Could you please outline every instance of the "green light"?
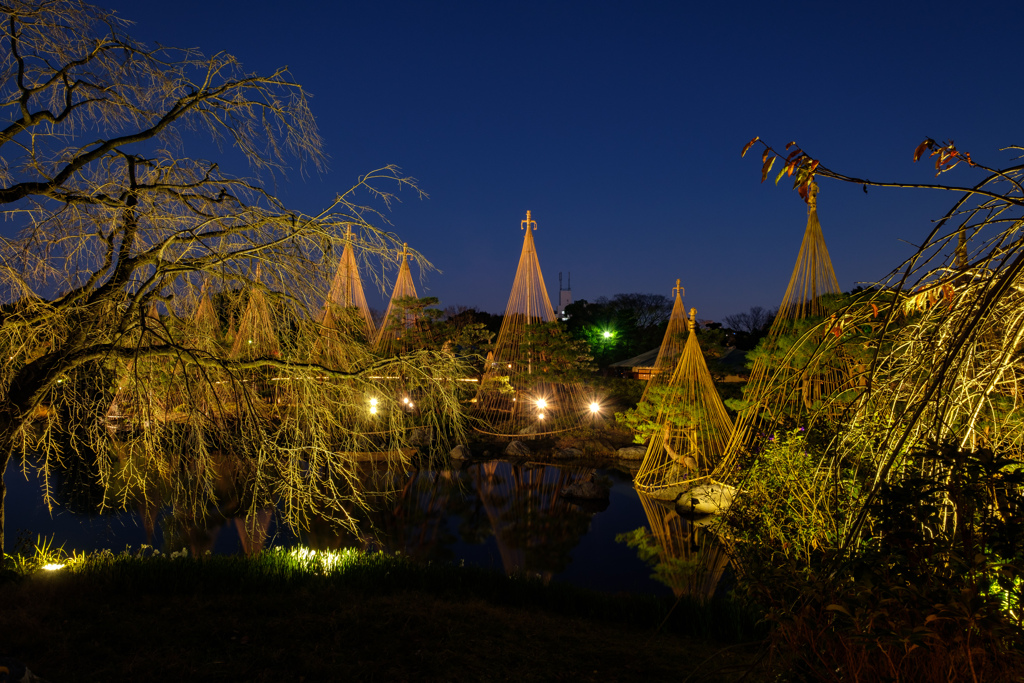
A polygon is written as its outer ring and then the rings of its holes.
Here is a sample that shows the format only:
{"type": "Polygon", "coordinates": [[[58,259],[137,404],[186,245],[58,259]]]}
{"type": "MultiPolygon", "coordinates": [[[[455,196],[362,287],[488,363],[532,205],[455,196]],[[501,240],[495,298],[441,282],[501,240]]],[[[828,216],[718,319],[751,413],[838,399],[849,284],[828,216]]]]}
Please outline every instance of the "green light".
{"type": "Polygon", "coordinates": [[[612,336],[612,332],[607,330],[603,332],[603,337],[606,339],[610,339],[612,336]]]}

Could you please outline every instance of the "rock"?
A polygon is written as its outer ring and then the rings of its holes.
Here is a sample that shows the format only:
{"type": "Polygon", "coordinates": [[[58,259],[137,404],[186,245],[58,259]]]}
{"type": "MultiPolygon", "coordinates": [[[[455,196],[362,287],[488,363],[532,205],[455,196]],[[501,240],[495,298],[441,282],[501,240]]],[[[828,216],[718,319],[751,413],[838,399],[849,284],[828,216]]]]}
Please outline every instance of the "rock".
{"type": "Polygon", "coordinates": [[[565,487],[561,490],[559,496],[566,498],[572,498],[588,500],[605,500],[609,498],[610,494],[609,488],[590,479],[575,482],[565,487]]]}
{"type": "Polygon", "coordinates": [[[606,441],[599,439],[593,439],[583,442],[581,445],[583,452],[589,455],[610,454],[615,453],[615,448],[606,441]]]}
{"type": "Polygon", "coordinates": [[[689,514],[716,514],[727,510],[732,502],[736,492],[735,487],[714,483],[707,483],[695,486],[680,494],[676,501],[677,506],[689,514]]]}
{"type": "Polygon", "coordinates": [[[462,460],[469,459],[472,455],[472,454],[468,446],[460,444],[455,446],[450,453],[450,458],[457,460],[462,460]]]}
{"type": "Polygon", "coordinates": [[[619,448],[616,452],[617,458],[624,460],[642,460],[646,454],[647,449],[645,446],[636,445],[619,448]]]}
{"type": "Polygon", "coordinates": [[[552,456],[556,459],[573,459],[582,457],[583,453],[580,449],[571,447],[556,450],[552,456]]]}
{"type": "Polygon", "coordinates": [[[432,442],[432,430],[428,427],[420,427],[412,430],[409,434],[408,441],[411,446],[429,446],[432,442]]]}
{"type": "Polygon", "coordinates": [[[531,454],[531,449],[521,441],[515,440],[509,443],[504,452],[505,455],[517,457],[528,456],[531,454]]]}

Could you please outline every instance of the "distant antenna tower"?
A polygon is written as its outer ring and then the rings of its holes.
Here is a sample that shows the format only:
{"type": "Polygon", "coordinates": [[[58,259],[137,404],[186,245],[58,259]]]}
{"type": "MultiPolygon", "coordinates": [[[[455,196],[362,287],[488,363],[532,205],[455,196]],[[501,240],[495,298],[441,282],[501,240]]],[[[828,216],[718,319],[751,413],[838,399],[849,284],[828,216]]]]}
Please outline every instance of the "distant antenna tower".
{"type": "Polygon", "coordinates": [[[571,272],[568,273],[567,284],[569,285],[564,290],[562,287],[562,274],[560,271],[559,276],[559,303],[556,313],[558,317],[564,319],[564,308],[573,302],[571,290],[571,272]]]}

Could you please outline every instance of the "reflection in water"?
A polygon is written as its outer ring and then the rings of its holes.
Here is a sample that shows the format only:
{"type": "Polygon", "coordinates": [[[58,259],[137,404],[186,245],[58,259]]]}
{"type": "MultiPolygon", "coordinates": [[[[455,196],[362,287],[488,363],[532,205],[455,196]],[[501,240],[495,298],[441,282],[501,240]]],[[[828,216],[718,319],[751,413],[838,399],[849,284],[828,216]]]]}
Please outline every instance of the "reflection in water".
{"type": "Polygon", "coordinates": [[[729,562],[729,556],[726,549],[718,538],[706,528],[698,525],[691,519],[680,515],[674,505],[661,502],[637,491],[643,505],[657,549],[658,557],[655,566],[655,578],[669,586],[677,597],[684,595],[703,601],[709,601],[713,596],[724,571],[729,562]]]}
{"type": "Polygon", "coordinates": [[[562,468],[540,465],[515,465],[502,461],[493,461],[475,466],[472,471],[475,487],[498,544],[504,568],[507,573],[521,572],[542,577],[546,581],[566,568],[571,560],[570,553],[586,531],[592,515],[559,496],[563,488],[593,475],[594,469],[576,468],[562,468]]]}
{"type": "Polygon", "coordinates": [[[304,543],[313,549],[335,549],[349,547],[403,554],[418,561],[453,561],[458,557],[454,548],[458,543],[481,544],[494,537],[506,573],[522,572],[548,580],[571,563],[571,553],[587,530],[592,514],[558,496],[563,488],[593,474],[594,469],[568,468],[540,465],[514,465],[500,460],[471,465],[463,470],[430,471],[426,470],[375,472],[365,480],[377,482],[380,492],[362,495],[368,507],[351,510],[357,531],[341,530],[319,519],[301,536],[304,543]],[[450,520],[459,521],[456,534],[450,520]]]}
{"type": "MultiPolygon", "coordinates": [[[[65,542],[69,523],[97,528],[88,520],[96,520],[111,533],[107,541],[72,541],[74,548],[122,548],[145,541],[167,553],[186,549],[196,557],[210,551],[256,553],[269,545],[288,545],[298,542],[318,550],[352,548],[401,554],[419,562],[464,562],[537,576],[546,581],[556,577],[606,590],[660,591],[658,585],[648,580],[644,565],[630,552],[619,552],[612,540],[615,534],[640,525],[643,512],[627,482],[615,489],[621,492],[607,514],[559,496],[568,485],[590,478],[596,470],[494,461],[473,463],[457,470],[403,469],[359,462],[359,477],[366,490],[356,491],[330,516],[350,518],[351,527],[341,527],[315,515],[309,516],[307,529],[295,536],[281,526],[279,514],[271,507],[250,513],[243,485],[230,475],[220,476],[211,484],[217,489],[216,503],[198,516],[162,503],[158,487],[142,493],[123,489],[102,495],[82,477],[71,471],[58,495],[60,507],[76,514],[58,513],[54,522],[63,522],[58,543],[65,542]]],[[[47,534],[46,525],[31,528],[47,534]]],[[[32,505],[39,505],[38,489],[32,505]]]]}

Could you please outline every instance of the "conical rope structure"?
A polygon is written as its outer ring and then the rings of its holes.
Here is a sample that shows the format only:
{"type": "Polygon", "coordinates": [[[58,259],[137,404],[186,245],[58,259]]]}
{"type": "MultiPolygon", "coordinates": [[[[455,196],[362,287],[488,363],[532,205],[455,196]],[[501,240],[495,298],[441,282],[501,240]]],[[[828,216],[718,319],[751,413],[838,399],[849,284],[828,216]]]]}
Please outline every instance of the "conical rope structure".
{"type": "Polygon", "coordinates": [[[542,349],[531,344],[530,337],[541,325],[554,322],[556,318],[545,287],[532,233],[538,226],[527,210],[526,219],[521,222],[521,229],[525,230],[524,242],[511,293],[494,349],[488,361],[475,402],[476,411],[490,421],[495,434],[501,435],[546,433],[576,426],[587,415],[592,399],[578,382],[563,383],[550,381],[540,369],[544,361],[542,349]]]}
{"type": "MultiPolygon", "coordinates": [[[[123,373],[118,382],[118,386],[106,415],[109,426],[120,426],[122,421],[131,420],[149,421],[166,419],[165,392],[155,390],[155,384],[161,384],[170,373],[170,366],[167,360],[141,357],[132,360],[123,366],[123,373]]],[[[141,318],[139,328],[132,333],[136,338],[135,344],[137,348],[162,346],[166,344],[165,331],[155,304],[151,304],[141,318]]]]}
{"type": "Polygon", "coordinates": [[[680,280],[676,279],[676,286],[673,290],[674,296],[674,304],[658,355],[640,400],[642,402],[646,399],[651,389],[664,386],[669,382],[681,356],[686,343],[686,334],[688,329],[686,312],[682,297],[686,292],[680,285],[680,280]]]}
{"type": "Polygon", "coordinates": [[[829,334],[835,321],[829,319],[828,298],[841,293],[824,239],[817,210],[818,186],[812,182],[807,198],[808,219],[802,243],[787,289],[768,334],[759,346],[744,394],[744,407],[739,413],[731,439],[717,476],[723,479],[728,477],[738,454],[749,447],[763,426],[787,418],[799,420],[802,413],[820,410],[822,405],[850,384],[850,365],[834,342],[840,335],[829,334]]]}
{"type": "Polygon", "coordinates": [[[364,354],[354,352],[363,345],[351,342],[375,342],[376,331],[370,310],[366,300],[353,247],[352,231],[350,226],[346,234],[346,243],[324,306],[319,333],[313,351],[313,360],[335,369],[348,369],[364,354]]]}
{"type": "Polygon", "coordinates": [[[681,515],[674,505],[668,506],[638,491],[654,539],[658,546],[660,570],[657,574],[657,579],[669,586],[677,597],[686,595],[701,602],[710,601],[730,560],[728,549],[713,533],[681,515]]]}
{"type": "Polygon", "coordinates": [[[657,427],[650,439],[644,459],[634,481],[635,489],[659,498],[676,498],[679,494],[695,485],[710,481],[729,440],[733,426],[705,362],[695,330],[695,309],[690,310],[690,333],[675,370],[666,386],[656,390],[651,398],[659,403],[655,423],[657,427]]]}
{"type": "Polygon", "coordinates": [[[247,305],[241,317],[230,354],[233,359],[250,359],[280,356],[280,345],[273,319],[265,294],[259,285],[261,276],[259,264],[257,266],[253,286],[250,288],[247,305]]]}
{"type": "MultiPolygon", "coordinates": [[[[249,290],[247,305],[241,317],[230,353],[232,359],[249,360],[267,358],[279,358],[281,354],[280,343],[277,335],[275,322],[268,303],[266,295],[260,285],[261,269],[258,263],[253,282],[249,290]]],[[[249,378],[243,383],[246,391],[254,394],[250,399],[258,398],[264,401],[276,404],[282,401],[280,382],[269,376],[274,371],[263,369],[249,372],[249,378]]]]}
{"type": "MultiPolygon", "coordinates": [[[[211,417],[218,414],[223,398],[229,394],[228,386],[217,380],[224,376],[211,366],[201,364],[187,365],[179,362],[174,374],[177,381],[181,373],[196,375],[200,381],[191,382],[187,388],[181,387],[178,392],[200,408],[200,413],[211,417]]],[[[220,321],[208,291],[208,283],[204,281],[200,290],[198,303],[188,319],[188,327],[190,339],[190,347],[196,351],[192,353],[207,354],[211,357],[217,357],[222,347],[220,321]]]]}
{"type": "MultiPolygon", "coordinates": [[[[350,225],[346,234],[346,242],[325,305],[325,316],[331,308],[336,307],[344,310],[351,314],[345,316],[360,320],[365,327],[362,331],[368,341],[374,339],[376,332],[372,316],[364,292],[353,246],[354,241],[350,225]]],[[[339,316],[335,312],[334,316],[336,323],[339,316]]]]}
{"type": "Polygon", "coordinates": [[[374,344],[375,351],[384,355],[393,355],[406,350],[405,342],[409,332],[416,325],[416,314],[403,302],[412,299],[417,299],[417,294],[408,260],[408,248],[406,243],[400,255],[401,261],[394,289],[374,344]]]}

